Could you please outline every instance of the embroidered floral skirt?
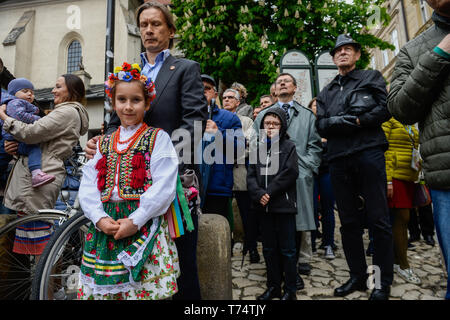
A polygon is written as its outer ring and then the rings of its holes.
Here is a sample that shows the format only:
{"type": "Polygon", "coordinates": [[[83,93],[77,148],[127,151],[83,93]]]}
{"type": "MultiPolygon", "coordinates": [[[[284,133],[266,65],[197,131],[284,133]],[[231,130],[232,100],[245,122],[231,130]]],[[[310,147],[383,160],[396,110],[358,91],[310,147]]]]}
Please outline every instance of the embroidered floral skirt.
{"type": "MultiPolygon", "coordinates": [[[[83,300],[129,300],[143,299],[151,300],[167,299],[178,291],[176,280],[180,273],[177,251],[174,241],[170,238],[167,220],[164,215],[150,220],[134,235],[124,239],[116,240],[112,236],[108,236],[91,225],[86,236],[81,268],[78,295],[78,299],[83,300]]],[[[115,220],[128,217],[138,206],[138,201],[125,201],[123,202],[108,202],[104,204],[104,211],[115,220]]]]}

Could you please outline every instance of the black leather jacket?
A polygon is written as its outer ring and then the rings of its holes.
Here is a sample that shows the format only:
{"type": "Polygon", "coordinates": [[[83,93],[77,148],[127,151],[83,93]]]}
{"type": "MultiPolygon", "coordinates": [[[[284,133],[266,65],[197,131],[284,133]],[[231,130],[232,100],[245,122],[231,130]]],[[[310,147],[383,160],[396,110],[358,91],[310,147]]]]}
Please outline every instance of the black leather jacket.
{"type": "Polygon", "coordinates": [[[329,162],[338,157],[350,155],[369,148],[380,147],[386,150],[389,144],[381,127],[382,123],[389,120],[391,116],[386,105],[387,94],[386,83],[380,72],[373,70],[359,70],[355,69],[343,77],[339,75],[320,92],[317,98],[317,117],[316,126],[320,135],[328,140],[328,149],[327,154],[329,162]],[[366,98],[368,105],[365,111],[360,105],[366,98]],[[356,118],[359,118],[360,125],[356,125],[356,118]],[[355,102],[359,106],[351,106],[355,102]]]}

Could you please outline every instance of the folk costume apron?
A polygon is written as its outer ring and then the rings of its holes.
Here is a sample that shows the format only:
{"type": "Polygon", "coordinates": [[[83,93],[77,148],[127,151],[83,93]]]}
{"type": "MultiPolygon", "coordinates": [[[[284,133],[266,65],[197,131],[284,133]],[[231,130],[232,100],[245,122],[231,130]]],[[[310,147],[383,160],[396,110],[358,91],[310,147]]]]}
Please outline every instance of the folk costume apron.
{"type": "MultiPolygon", "coordinates": [[[[176,279],[180,274],[177,252],[175,244],[169,234],[167,215],[162,215],[148,221],[135,235],[119,240],[100,231],[92,223],[86,236],[81,268],[80,281],[78,299],[147,299],[152,300],[168,298],[177,292],[177,286],[176,279]]],[[[157,134],[159,130],[143,125],[138,131],[135,141],[131,141],[128,148],[122,151],[116,149],[114,141],[118,140],[118,131],[101,139],[99,145],[103,157],[98,162],[96,168],[98,172],[98,187],[101,192],[101,198],[105,212],[115,220],[127,217],[139,207],[139,198],[151,185],[150,163],[151,155],[157,134]],[[115,182],[116,174],[118,175],[118,185],[119,195],[124,201],[110,201],[115,182]]]]}

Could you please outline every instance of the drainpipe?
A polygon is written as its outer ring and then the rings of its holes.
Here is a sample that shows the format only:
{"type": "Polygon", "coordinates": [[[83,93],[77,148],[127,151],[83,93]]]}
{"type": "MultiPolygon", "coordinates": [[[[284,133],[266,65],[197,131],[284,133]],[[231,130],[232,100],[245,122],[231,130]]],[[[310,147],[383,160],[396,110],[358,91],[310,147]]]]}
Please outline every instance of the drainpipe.
{"type": "MultiPolygon", "coordinates": [[[[105,60],[105,81],[107,80],[109,73],[112,73],[114,68],[114,46],[115,24],[115,0],[107,0],[107,10],[106,33],[105,60]]],[[[104,128],[105,130],[110,119],[110,112],[112,109],[109,103],[108,98],[105,93],[104,98],[104,128]]]]}
{"type": "Polygon", "coordinates": [[[407,25],[407,21],[405,9],[404,0],[400,0],[401,4],[402,14],[404,27],[405,29],[406,41],[407,43],[410,39],[407,25]]]}

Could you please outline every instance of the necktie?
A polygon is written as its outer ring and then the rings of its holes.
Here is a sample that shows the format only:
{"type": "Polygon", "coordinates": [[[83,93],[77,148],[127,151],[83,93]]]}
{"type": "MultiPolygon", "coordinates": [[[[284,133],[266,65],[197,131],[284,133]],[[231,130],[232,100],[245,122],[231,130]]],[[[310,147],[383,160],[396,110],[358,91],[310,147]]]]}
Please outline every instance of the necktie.
{"type": "Polygon", "coordinates": [[[290,106],[289,104],[284,104],[283,103],[282,108],[285,112],[286,114],[286,118],[287,122],[289,122],[289,118],[290,118],[289,114],[289,110],[290,106]]]}

